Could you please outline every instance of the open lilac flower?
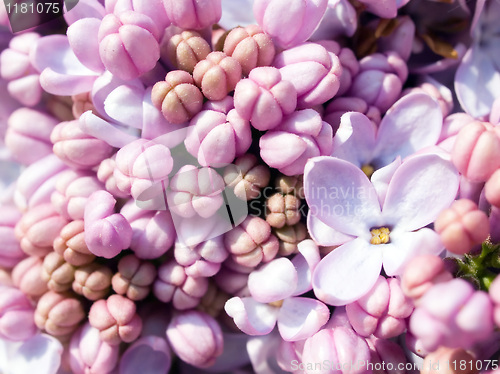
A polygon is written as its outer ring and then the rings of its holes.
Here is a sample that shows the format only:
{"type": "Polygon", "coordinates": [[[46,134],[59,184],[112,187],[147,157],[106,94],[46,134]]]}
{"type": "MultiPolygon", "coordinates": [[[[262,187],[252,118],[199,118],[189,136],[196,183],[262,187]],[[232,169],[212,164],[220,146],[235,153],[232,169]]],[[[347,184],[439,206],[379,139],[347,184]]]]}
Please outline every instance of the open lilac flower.
{"type": "Polygon", "coordinates": [[[237,326],[244,332],[250,335],[266,335],[272,331],[276,323],[283,339],[287,341],[295,341],[305,339],[318,331],[327,321],[329,317],[328,308],[318,300],[297,296],[311,290],[311,274],[319,260],[319,252],[317,246],[311,241],[303,241],[299,246],[300,253],[291,260],[284,258],[276,259],[250,274],[248,282],[248,286],[252,297],[234,297],[227,302],[225,307],[226,311],[234,320],[237,326]]]}
{"type": "MultiPolygon", "coordinates": [[[[406,263],[414,256],[421,253],[439,253],[442,248],[438,235],[433,231],[424,227],[433,221],[441,211],[449,206],[455,198],[458,188],[458,174],[451,163],[434,154],[411,157],[397,168],[389,182],[384,202],[380,204],[376,190],[362,171],[350,163],[339,159],[327,157],[319,157],[311,159],[306,166],[304,181],[306,200],[310,208],[308,227],[312,235],[325,227],[336,230],[330,236],[320,233],[326,242],[339,232],[348,241],[324,257],[313,274],[313,286],[316,296],[321,300],[332,305],[342,305],[355,301],[368,292],[375,283],[383,266],[385,273],[390,276],[399,274],[406,263]]],[[[319,242],[320,246],[332,243],[319,242]]]]}

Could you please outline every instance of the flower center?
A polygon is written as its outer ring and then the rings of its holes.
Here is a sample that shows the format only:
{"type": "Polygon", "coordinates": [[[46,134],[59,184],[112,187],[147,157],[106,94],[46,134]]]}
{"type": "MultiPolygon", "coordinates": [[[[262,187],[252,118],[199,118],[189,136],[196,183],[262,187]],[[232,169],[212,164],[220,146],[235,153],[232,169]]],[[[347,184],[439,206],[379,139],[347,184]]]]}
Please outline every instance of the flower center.
{"type": "Polygon", "coordinates": [[[369,164],[366,164],[362,166],[361,169],[369,179],[370,179],[375,170],[373,166],[369,164]]]}
{"type": "Polygon", "coordinates": [[[384,227],[379,227],[381,228],[375,228],[370,231],[372,236],[370,243],[375,245],[388,243],[390,239],[390,231],[388,228],[384,227]]]}
{"type": "Polygon", "coordinates": [[[280,300],[276,301],[268,303],[268,305],[275,307],[281,307],[283,304],[284,300],[280,300]]]}

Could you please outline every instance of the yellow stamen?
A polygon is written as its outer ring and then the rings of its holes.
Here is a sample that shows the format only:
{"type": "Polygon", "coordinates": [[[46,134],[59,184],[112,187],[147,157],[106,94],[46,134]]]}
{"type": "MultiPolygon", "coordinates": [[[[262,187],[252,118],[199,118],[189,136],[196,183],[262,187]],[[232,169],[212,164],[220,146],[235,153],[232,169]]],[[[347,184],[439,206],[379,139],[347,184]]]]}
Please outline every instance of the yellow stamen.
{"type": "Polygon", "coordinates": [[[372,237],[370,241],[370,243],[375,245],[388,243],[390,239],[390,231],[389,229],[385,227],[381,227],[381,228],[372,229],[371,231],[372,237]]]}
{"type": "Polygon", "coordinates": [[[372,175],[375,170],[374,167],[369,164],[368,164],[361,166],[361,169],[369,179],[372,175]]]}
{"type": "Polygon", "coordinates": [[[281,307],[283,304],[284,300],[280,300],[276,301],[268,303],[268,305],[275,307],[281,307]]]}

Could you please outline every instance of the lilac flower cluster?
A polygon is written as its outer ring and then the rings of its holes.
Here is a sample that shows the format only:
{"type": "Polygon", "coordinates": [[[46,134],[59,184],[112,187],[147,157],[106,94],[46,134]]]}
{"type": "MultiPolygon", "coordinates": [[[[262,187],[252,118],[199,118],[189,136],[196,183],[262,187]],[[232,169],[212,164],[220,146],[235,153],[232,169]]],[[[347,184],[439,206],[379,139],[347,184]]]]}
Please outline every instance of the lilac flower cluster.
{"type": "Polygon", "coordinates": [[[423,373],[499,373],[500,337],[500,30],[500,0],[79,0],[59,21],[13,34],[2,2],[0,11],[0,374],[275,373],[409,374],[419,370],[423,373]]]}

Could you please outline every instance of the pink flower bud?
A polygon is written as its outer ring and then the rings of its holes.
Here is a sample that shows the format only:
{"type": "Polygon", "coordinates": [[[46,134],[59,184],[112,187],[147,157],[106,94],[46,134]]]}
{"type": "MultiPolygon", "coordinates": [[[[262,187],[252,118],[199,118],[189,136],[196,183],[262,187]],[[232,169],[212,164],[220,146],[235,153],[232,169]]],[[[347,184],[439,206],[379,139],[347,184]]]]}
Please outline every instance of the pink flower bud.
{"type": "Polygon", "coordinates": [[[269,224],[261,218],[249,216],[238,226],[224,235],[224,243],[226,247],[232,255],[232,259],[238,264],[248,267],[254,267],[263,262],[265,263],[271,261],[276,255],[279,249],[279,243],[276,237],[271,234],[271,229],[269,224]]]}
{"type": "Polygon", "coordinates": [[[488,202],[494,206],[500,209],[500,168],[492,174],[486,183],[484,188],[485,196],[488,202]]]}
{"type": "Polygon", "coordinates": [[[122,342],[130,343],[138,338],[142,329],[142,321],[136,312],[136,306],[134,302],[129,299],[119,295],[112,295],[106,300],[97,300],[92,306],[89,313],[89,321],[91,325],[99,330],[101,340],[111,345],[117,345],[122,342]]]}
{"type": "Polygon", "coordinates": [[[99,45],[99,53],[102,61],[106,68],[114,75],[124,80],[130,80],[138,77],[154,68],[160,56],[160,51],[158,42],[161,35],[157,27],[151,18],[146,15],[132,11],[126,11],[118,15],[112,14],[108,14],[103,18],[100,26],[98,35],[99,45]]]}
{"type": "Polygon", "coordinates": [[[222,14],[221,0],[210,0],[196,1],[188,0],[184,1],[172,0],[162,0],[167,14],[173,25],[177,26],[184,29],[192,29],[199,30],[211,26],[219,21],[222,14]]]}
{"type": "Polygon", "coordinates": [[[135,255],[128,255],[121,259],[118,264],[118,273],[115,274],[112,279],[112,287],[115,292],[120,295],[124,295],[128,298],[134,301],[142,300],[148,296],[151,284],[153,283],[156,278],[156,267],[150,262],[139,260],[135,255]]]}
{"type": "Polygon", "coordinates": [[[355,302],[347,305],[346,308],[347,316],[355,331],[362,336],[367,337],[373,334],[375,336],[382,339],[386,339],[394,337],[403,333],[406,329],[406,325],[405,318],[409,317],[413,310],[413,302],[403,294],[400,285],[399,280],[395,278],[387,279],[382,276],[380,276],[370,292],[355,302]]]}
{"type": "Polygon", "coordinates": [[[187,30],[172,36],[168,41],[165,48],[165,59],[176,69],[184,70],[192,74],[195,66],[199,61],[204,60],[211,51],[210,45],[208,43],[197,31],[187,30]]]}
{"type": "Polygon", "coordinates": [[[275,186],[278,192],[285,194],[291,194],[301,199],[305,198],[304,192],[303,181],[303,175],[292,176],[288,176],[279,174],[275,181],[275,186]]]}
{"type": "Polygon", "coordinates": [[[80,266],[88,264],[94,260],[95,256],[90,252],[84,239],[84,224],[83,220],[75,220],[77,221],[72,221],[62,228],[60,234],[53,242],[54,251],[64,258],[65,261],[74,266],[80,266]]]}
{"type": "Polygon", "coordinates": [[[7,206],[1,206],[2,214],[0,217],[0,237],[2,241],[2,249],[0,252],[0,267],[9,268],[13,267],[21,260],[25,257],[25,253],[21,249],[20,243],[15,234],[15,227],[21,218],[21,214],[15,207],[7,206]]]}
{"type": "Polygon", "coordinates": [[[254,14],[257,22],[267,34],[271,35],[277,46],[284,48],[288,48],[303,42],[309,38],[319,24],[326,10],[328,4],[328,0],[293,0],[289,2],[283,2],[279,0],[255,0],[253,8],[254,14]],[[286,17],[282,16],[286,13],[286,17]]]}
{"type": "MultiPolygon", "coordinates": [[[[214,279],[218,287],[223,291],[232,296],[248,296],[248,290],[247,285],[249,274],[254,268],[245,267],[237,264],[230,258],[224,262],[219,272],[215,275],[214,279]]],[[[235,326],[236,330],[234,331],[241,331],[235,326]]]]}
{"type": "Polygon", "coordinates": [[[461,255],[469,252],[474,246],[483,242],[489,235],[489,224],[487,215],[482,211],[478,207],[474,202],[468,199],[461,199],[454,202],[451,207],[441,212],[434,224],[435,231],[440,234],[441,240],[444,245],[450,252],[461,255]]]}
{"type": "Polygon", "coordinates": [[[208,288],[199,305],[198,305],[197,309],[215,318],[216,318],[223,312],[225,304],[229,298],[229,295],[220,289],[214,282],[210,282],[208,288]]]}
{"type": "Polygon", "coordinates": [[[186,275],[194,277],[210,277],[214,275],[219,271],[221,263],[230,255],[224,246],[222,235],[213,239],[208,240],[194,246],[187,246],[179,242],[177,242],[174,248],[174,255],[177,262],[185,268],[186,275]]]}
{"type": "Polygon", "coordinates": [[[171,215],[169,211],[149,211],[141,209],[133,202],[127,204],[123,207],[121,212],[125,218],[129,221],[133,231],[132,241],[130,247],[138,258],[145,259],[154,259],[158,258],[167,252],[173,245],[175,241],[176,235],[174,224],[171,215]]]}
{"type": "Polygon", "coordinates": [[[444,263],[440,257],[433,255],[421,255],[412,259],[405,268],[401,283],[402,291],[409,297],[413,299],[415,304],[418,305],[420,298],[435,284],[448,281],[452,279],[452,274],[445,269],[444,263]]]}
{"type": "Polygon", "coordinates": [[[116,257],[123,249],[129,248],[132,237],[132,230],[127,220],[120,214],[114,213],[114,208],[116,201],[108,192],[100,190],[93,193],[88,199],[85,210],[84,227],[85,238],[89,251],[98,256],[108,258],[116,257]]]}
{"type": "Polygon", "coordinates": [[[475,358],[472,354],[460,348],[439,347],[436,351],[426,355],[423,363],[422,364],[421,374],[474,374],[478,372],[476,368],[482,366],[475,358]]]}
{"type": "Polygon", "coordinates": [[[323,374],[331,373],[330,367],[338,368],[348,367],[345,370],[339,369],[338,373],[360,374],[365,372],[366,368],[362,365],[351,367],[349,363],[365,362],[369,362],[370,352],[366,342],[351,329],[343,326],[333,327],[321,330],[305,341],[304,348],[302,355],[302,362],[304,366],[313,365],[318,362],[329,362],[329,367],[316,372],[323,374]]]}
{"type": "Polygon", "coordinates": [[[83,132],[78,124],[78,120],[62,122],[55,127],[50,137],[51,140],[54,145],[53,149],[55,154],[63,161],[71,167],[79,169],[90,169],[96,166],[103,160],[110,156],[113,152],[113,148],[107,143],[83,132]]]}
{"type": "Polygon", "coordinates": [[[37,257],[28,257],[17,264],[12,271],[12,280],[15,286],[19,288],[23,293],[29,296],[37,297],[42,295],[48,291],[47,282],[43,281],[41,277],[43,262],[41,258],[37,257]]]}
{"type": "Polygon", "coordinates": [[[87,323],[74,333],[71,339],[69,352],[70,356],[70,364],[73,374],[99,373],[106,374],[110,373],[115,367],[118,362],[119,356],[119,345],[111,345],[101,340],[99,334],[99,330],[87,323]]]}
{"type": "Polygon", "coordinates": [[[305,165],[309,158],[324,155],[328,155],[332,152],[333,140],[332,127],[326,122],[322,121],[321,117],[317,112],[312,109],[304,109],[306,110],[297,111],[287,117],[281,124],[262,136],[259,143],[261,156],[264,162],[270,166],[277,169],[282,173],[286,175],[296,175],[303,174],[305,165]]]}
{"type": "Polygon", "coordinates": [[[8,119],[8,128],[5,137],[5,144],[15,160],[23,164],[28,165],[52,153],[52,144],[50,139],[50,135],[53,129],[58,123],[56,119],[49,115],[33,109],[25,108],[20,108],[13,112],[8,119]]]}
{"type": "Polygon", "coordinates": [[[9,44],[9,48],[3,50],[0,56],[0,77],[9,82],[7,86],[8,93],[14,98],[24,105],[29,106],[33,106],[39,103],[43,92],[40,84],[38,71],[33,66],[30,59],[30,52],[35,44],[40,38],[40,34],[33,32],[27,32],[13,37],[9,44]]]}
{"type": "Polygon", "coordinates": [[[83,296],[89,300],[97,300],[105,297],[109,292],[111,284],[112,273],[110,269],[106,266],[95,263],[92,263],[87,265],[79,267],[75,270],[74,278],[75,279],[72,285],[73,291],[83,296]]]}
{"type": "Polygon", "coordinates": [[[196,367],[203,368],[208,367],[214,364],[216,358],[222,354],[224,341],[223,340],[222,331],[217,321],[208,315],[198,311],[189,311],[175,314],[169,324],[166,332],[167,338],[172,348],[179,358],[185,362],[196,367]]]}
{"type": "Polygon", "coordinates": [[[88,198],[93,192],[103,189],[103,185],[96,177],[94,172],[87,171],[67,170],[58,176],[56,184],[56,190],[51,197],[51,201],[57,211],[66,219],[79,220],[83,219],[85,206],[88,198]]]}
{"type": "Polygon", "coordinates": [[[74,280],[74,276],[75,268],[70,264],[66,262],[62,256],[55,252],[51,252],[44,258],[41,277],[47,284],[48,289],[55,292],[63,292],[70,289],[74,280]]]}
{"type": "Polygon", "coordinates": [[[475,291],[470,283],[460,278],[456,278],[444,283],[434,285],[427,291],[421,299],[418,306],[414,311],[410,320],[410,327],[412,334],[421,340],[423,347],[429,351],[433,351],[442,345],[452,348],[469,348],[474,344],[489,337],[493,330],[493,304],[487,293],[483,291],[475,291]]]}
{"type": "Polygon", "coordinates": [[[406,367],[407,361],[405,353],[400,345],[393,341],[388,339],[380,339],[373,337],[366,339],[366,341],[370,349],[370,361],[376,368],[381,366],[383,371],[377,370],[378,373],[393,374],[403,374],[407,373],[406,367]]]}
{"type": "Polygon", "coordinates": [[[329,103],[326,108],[323,120],[329,123],[332,126],[334,134],[339,127],[342,115],[348,112],[359,112],[365,114],[377,126],[381,120],[381,115],[380,111],[377,107],[369,105],[362,99],[357,97],[337,97],[329,103]]]}
{"type": "Polygon", "coordinates": [[[363,58],[360,62],[360,72],[354,79],[352,86],[347,94],[351,96],[362,98],[368,105],[373,105],[379,108],[381,112],[384,112],[392,106],[400,96],[403,84],[406,80],[408,75],[408,69],[405,61],[401,59],[397,53],[393,52],[389,52],[385,54],[376,53],[363,58]]]}
{"type": "Polygon", "coordinates": [[[200,61],[195,67],[193,73],[193,78],[197,86],[201,88],[203,94],[207,99],[216,101],[224,99],[235,87],[241,78],[242,74],[241,66],[235,58],[228,56],[222,52],[215,51],[207,55],[205,59],[200,61]]]}
{"type": "Polygon", "coordinates": [[[108,158],[102,161],[99,165],[97,172],[97,177],[105,186],[106,190],[114,196],[119,198],[123,198],[129,196],[129,194],[121,191],[117,186],[117,182],[114,176],[114,171],[116,167],[116,162],[114,157],[108,158]]]}
{"type": "Polygon", "coordinates": [[[461,129],[456,139],[452,153],[452,161],[459,171],[463,174],[470,180],[474,182],[483,182],[489,179],[495,170],[500,169],[500,128],[494,127],[488,123],[475,121],[461,129]]]}
{"type": "Polygon", "coordinates": [[[277,55],[272,66],[278,67],[283,79],[292,83],[297,91],[297,108],[301,109],[308,108],[325,103],[337,93],[340,86],[340,77],[342,73],[342,68],[339,58],[334,54],[329,52],[322,45],[315,43],[305,43],[286,50],[277,55]]]}
{"type": "Polygon", "coordinates": [[[198,215],[205,218],[208,218],[214,215],[224,202],[222,192],[225,186],[222,178],[214,169],[208,168],[198,168],[191,165],[187,165],[182,167],[171,179],[170,190],[167,194],[168,205],[171,211],[182,217],[189,218],[198,215]]]}
{"type": "Polygon", "coordinates": [[[284,116],[292,113],[295,109],[297,104],[296,99],[296,90],[291,83],[283,79],[279,70],[272,67],[256,67],[249,73],[249,77],[240,81],[236,86],[234,96],[234,105],[237,112],[242,118],[251,122],[252,126],[259,130],[263,131],[271,129],[280,124],[284,116]]]}
{"type": "Polygon", "coordinates": [[[122,12],[132,10],[145,15],[151,18],[159,30],[163,30],[171,24],[166,13],[162,0],[112,0],[105,2],[105,6],[108,13],[113,13],[118,15],[122,12]]]}
{"type": "Polygon", "coordinates": [[[129,347],[127,349],[123,354],[120,360],[120,373],[125,374],[132,374],[141,372],[148,373],[168,373],[171,365],[171,352],[165,338],[151,335],[140,338],[129,347]]]}
{"type": "Polygon", "coordinates": [[[270,178],[270,171],[268,167],[259,163],[256,157],[251,154],[246,154],[234,160],[234,164],[228,165],[224,170],[224,180],[227,186],[234,188],[235,195],[242,200],[251,200],[259,197],[261,189],[268,185],[270,178]]]}
{"type": "Polygon", "coordinates": [[[242,119],[236,110],[231,109],[227,114],[213,110],[204,110],[197,114],[191,121],[185,143],[187,149],[198,161],[202,166],[224,166],[232,162],[236,157],[244,154],[250,147],[252,140],[251,129],[248,120],[242,119]]]}
{"type": "Polygon", "coordinates": [[[95,112],[95,108],[92,101],[92,96],[91,92],[85,92],[78,94],[74,95],[71,97],[73,101],[72,109],[72,113],[75,119],[79,119],[82,114],[90,110],[95,112]]]}
{"type": "Polygon", "coordinates": [[[171,302],[176,310],[184,310],[196,307],[205,293],[208,287],[208,278],[201,277],[195,278],[187,275],[185,268],[173,261],[169,261],[158,268],[158,276],[153,286],[153,292],[158,299],[163,302],[171,302]]]}
{"type": "Polygon", "coordinates": [[[444,118],[449,115],[453,108],[453,100],[452,96],[451,91],[446,88],[440,91],[436,85],[429,82],[422,82],[419,86],[412,88],[407,89],[402,92],[402,96],[411,93],[424,93],[432,97],[438,102],[444,118]]]}
{"type": "Polygon", "coordinates": [[[235,28],[229,32],[224,41],[223,53],[236,59],[241,65],[243,75],[248,76],[251,70],[256,67],[267,66],[271,65],[275,56],[275,46],[270,36],[263,32],[260,26],[256,25],[250,25],[244,28],[240,27],[235,28]]]}
{"type": "Polygon", "coordinates": [[[44,204],[35,207],[29,210],[16,225],[15,230],[16,237],[20,240],[21,248],[26,254],[34,256],[42,257],[52,251],[54,239],[58,237],[61,230],[68,222],[57,213],[52,204],[44,204]]]}
{"type": "Polygon", "coordinates": [[[279,193],[276,193],[269,198],[266,202],[266,220],[273,228],[281,228],[286,225],[293,225],[300,221],[301,215],[299,210],[301,202],[298,198],[293,195],[283,195],[279,193]]]}
{"type": "Polygon", "coordinates": [[[65,294],[49,291],[42,296],[38,302],[35,314],[35,324],[41,329],[54,336],[64,336],[73,332],[78,326],[78,325],[86,316],[80,301],[65,294]]]}
{"type": "Polygon", "coordinates": [[[153,86],[152,93],[152,101],[155,107],[162,112],[163,116],[170,122],[174,124],[182,124],[188,121],[202,109],[203,101],[203,96],[198,87],[194,86],[194,81],[191,75],[187,72],[180,70],[171,71],[166,75],[165,80],[157,83],[153,86]]]}
{"type": "Polygon", "coordinates": [[[0,338],[15,341],[24,341],[32,337],[37,332],[37,328],[34,322],[34,309],[29,300],[23,292],[16,288],[4,286],[0,285],[0,338]]]}
{"type": "Polygon", "coordinates": [[[307,228],[303,223],[299,222],[291,226],[286,225],[281,228],[275,229],[274,232],[279,240],[279,255],[283,256],[287,256],[294,253],[298,252],[297,244],[299,243],[307,237],[307,228]]]}
{"type": "Polygon", "coordinates": [[[446,150],[451,153],[458,134],[462,128],[471,123],[475,121],[475,119],[469,115],[465,113],[454,113],[444,118],[443,125],[438,143],[438,145],[446,150]]]}

